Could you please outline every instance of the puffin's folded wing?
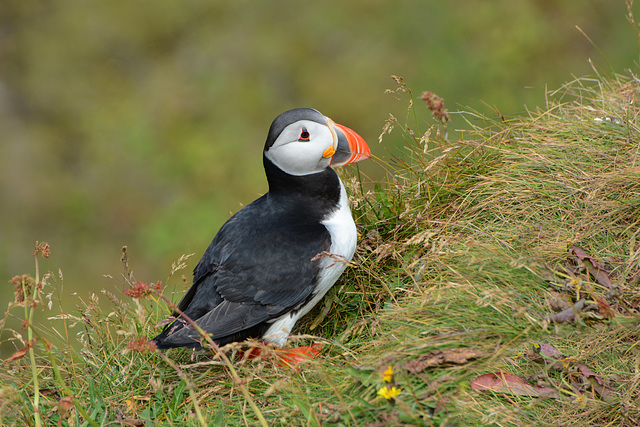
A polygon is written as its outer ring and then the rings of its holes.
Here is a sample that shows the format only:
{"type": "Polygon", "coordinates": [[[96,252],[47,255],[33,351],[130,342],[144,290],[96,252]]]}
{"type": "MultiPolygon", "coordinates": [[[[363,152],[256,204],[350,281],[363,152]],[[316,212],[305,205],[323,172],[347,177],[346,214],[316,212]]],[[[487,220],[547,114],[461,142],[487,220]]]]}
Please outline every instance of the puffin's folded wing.
{"type": "MultiPolygon", "coordinates": [[[[284,311],[285,307],[268,306],[246,303],[238,303],[225,301],[196,321],[196,323],[201,329],[210,333],[213,340],[220,344],[234,341],[244,335],[253,328],[260,325],[278,313],[284,311]]],[[[163,348],[186,346],[199,346],[202,339],[201,335],[184,320],[179,319],[164,330],[160,341],[163,348]]]]}

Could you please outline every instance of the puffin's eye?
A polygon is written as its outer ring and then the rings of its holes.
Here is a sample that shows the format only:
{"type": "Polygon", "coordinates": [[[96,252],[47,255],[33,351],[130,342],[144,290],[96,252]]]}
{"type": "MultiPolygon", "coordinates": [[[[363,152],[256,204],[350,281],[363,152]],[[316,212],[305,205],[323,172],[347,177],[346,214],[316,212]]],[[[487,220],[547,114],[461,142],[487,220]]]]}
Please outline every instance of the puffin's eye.
{"type": "Polygon", "coordinates": [[[306,128],[303,128],[299,138],[299,141],[309,141],[310,139],[310,135],[306,128]]]}

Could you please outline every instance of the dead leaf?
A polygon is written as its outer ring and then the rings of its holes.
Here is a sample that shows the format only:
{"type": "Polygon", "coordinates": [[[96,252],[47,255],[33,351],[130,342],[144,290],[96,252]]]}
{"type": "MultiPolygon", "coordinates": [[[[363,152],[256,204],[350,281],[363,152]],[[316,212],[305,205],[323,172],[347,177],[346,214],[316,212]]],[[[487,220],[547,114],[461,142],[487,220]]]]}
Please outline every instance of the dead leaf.
{"type": "Polygon", "coordinates": [[[579,375],[583,379],[590,384],[593,389],[602,399],[606,401],[608,397],[605,382],[599,377],[588,367],[581,363],[576,363],[575,357],[569,357],[565,355],[553,346],[545,343],[535,344],[533,348],[528,351],[528,355],[531,360],[538,362],[543,362],[550,365],[551,369],[567,371],[571,370],[579,375]]]}
{"type": "Polygon", "coordinates": [[[58,401],[58,409],[63,417],[64,417],[73,406],[74,404],[74,397],[72,396],[68,396],[64,397],[58,401]]]}
{"type": "Polygon", "coordinates": [[[574,367],[581,375],[582,377],[586,379],[593,389],[604,401],[608,401],[609,395],[605,382],[584,364],[578,364],[574,367]]]}
{"type": "Polygon", "coordinates": [[[575,359],[566,356],[553,346],[545,343],[537,343],[526,353],[530,360],[537,362],[542,362],[546,364],[550,364],[552,369],[561,370],[566,367],[568,369],[576,364],[575,359]]]}
{"type": "Polygon", "coordinates": [[[540,343],[539,345],[538,343],[539,352],[545,356],[553,358],[553,357],[560,356],[564,357],[560,351],[553,346],[549,344],[544,343],[540,343]]]}
{"type": "Polygon", "coordinates": [[[406,362],[402,365],[404,369],[408,370],[410,373],[417,374],[430,367],[448,364],[463,364],[472,359],[480,357],[484,355],[482,352],[467,348],[462,348],[458,349],[453,349],[433,351],[416,359],[406,362]]]}
{"type": "Polygon", "coordinates": [[[60,417],[58,421],[58,427],[62,427],[62,421],[64,417],[66,417],[69,411],[74,405],[73,400],[74,402],[74,396],[66,396],[59,400],[57,404],[59,413],[60,413],[60,417]]]}
{"type": "Polygon", "coordinates": [[[531,384],[520,377],[506,372],[494,372],[496,373],[485,374],[478,377],[471,381],[471,386],[474,390],[483,391],[491,391],[499,393],[505,393],[523,396],[538,397],[557,397],[557,391],[550,388],[531,384]]]}
{"type": "Polygon", "coordinates": [[[579,259],[585,267],[591,276],[593,276],[596,281],[603,286],[607,287],[608,289],[612,289],[617,288],[612,282],[607,273],[594,259],[589,256],[580,248],[576,246],[572,246],[568,251],[579,259]]]}
{"type": "Polygon", "coordinates": [[[608,388],[602,379],[596,375],[587,367],[584,365],[580,364],[576,366],[576,367],[588,381],[592,388],[600,397],[604,401],[608,402],[610,399],[608,388]]]}
{"type": "Polygon", "coordinates": [[[577,317],[576,315],[582,311],[585,305],[585,299],[580,299],[582,300],[577,301],[574,305],[569,308],[559,312],[550,315],[545,317],[544,320],[548,321],[552,321],[558,323],[564,323],[572,321],[577,317]]]}
{"type": "Polygon", "coordinates": [[[596,380],[599,385],[604,386],[604,381],[597,376],[594,372],[589,369],[586,365],[582,364],[578,364],[577,363],[576,368],[581,374],[587,378],[592,377],[596,380]]]}
{"type": "Polygon", "coordinates": [[[124,424],[128,426],[137,427],[144,427],[145,425],[144,421],[140,419],[137,419],[130,418],[123,420],[124,424]]]}
{"type": "Polygon", "coordinates": [[[8,363],[21,359],[25,356],[30,347],[31,346],[25,346],[25,347],[13,353],[10,357],[3,361],[2,366],[3,367],[8,363]]]}
{"type": "Polygon", "coordinates": [[[468,362],[469,360],[477,358],[483,356],[484,354],[483,352],[474,350],[466,348],[458,349],[445,350],[441,353],[445,363],[462,364],[468,362]]]}

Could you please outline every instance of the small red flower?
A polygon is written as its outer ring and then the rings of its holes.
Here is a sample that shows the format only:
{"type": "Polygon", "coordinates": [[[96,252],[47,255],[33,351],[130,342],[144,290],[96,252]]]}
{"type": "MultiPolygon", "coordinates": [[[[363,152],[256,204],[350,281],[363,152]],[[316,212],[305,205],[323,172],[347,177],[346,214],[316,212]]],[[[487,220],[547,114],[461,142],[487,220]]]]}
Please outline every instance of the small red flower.
{"type": "Polygon", "coordinates": [[[45,258],[49,258],[51,253],[49,244],[46,242],[36,242],[36,249],[34,255],[41,253],[45,258]]]}
{"type": "Polygon", "coordinates": [[[159,294],[162,289],[162,284],[160,280],[154,284],[146,284],[140,281],[135,285],[131,288],[124,291],[125,295],[126,295],[132,298],[145,298],[150,296],[153,294],[159,294]]]}
{"type": "Polygon", "coordinates": [[[128,343],[126,347],[127,350],[142,352],[153,352],[157,349],[156,344],[152,341],[150,341],[145,338],[139,338],[135,340],[128,343]]]}
{"type": "Polygon", "coordinates": [[[30,295],[33,293],[33,289],[35,285],[35,279],[26,274],[22,274],[24,275],[15,276],[9,281],[14,288],[14,299],[15,303],[23,304],[26,298],[30,299],[30,295]],[[25,297],[25,291],[27,295],[25,297]]]}
{"type": "Polygon", "coordinates": [[[440,97],[434,93],[429,91],[422,92],[422,100],[426,103],[427,107],[432,113],[435,118],[443,123],[449,122],[450,117],[447,111],[444,106],[444,100],[440,97]]]}

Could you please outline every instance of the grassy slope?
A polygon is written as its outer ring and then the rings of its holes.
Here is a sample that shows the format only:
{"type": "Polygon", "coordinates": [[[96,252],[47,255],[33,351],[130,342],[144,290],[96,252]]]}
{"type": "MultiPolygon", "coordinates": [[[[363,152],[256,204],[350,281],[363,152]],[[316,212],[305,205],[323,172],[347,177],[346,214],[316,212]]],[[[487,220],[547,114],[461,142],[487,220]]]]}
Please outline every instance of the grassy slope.
{"type": "MultiPolygon", "coordinates": [[[[152,337],[167,305],[107,294],[78,301],[79,312],[64,320],[43,321],[59,312],[36,312],[35,332],[54,345],[48,352],[38,343],[33,361],[28,357],[5,365],[1,373],[2,423],[36,423],[33,413],[35,371],[40,392],[38,404],[47,425],[84,423],[82,407],[97,424],[153,420],[160,425],[210,424],[259,425],[262,418],[271,425],[400,425],[404,424],[495,425],[603,424],[636,425],[640,420],[640,352],[638,348],[640,287],[640,143],[638,97],[640,85],[634,78],[619,78],[573,82],[553,97],[547,109],[523,118],[497,122],[480,118],[474,130],[453,141],[440,137],[437,126],[432,127],[427,150],[414,126],[394,121],[392,136],[405,138],[409,155],[390,166],[389,182],[377,184],[376,191],[363,192],[356,178],[347,176],[363,238],[353,267],[320,307],[298,328],[302,342],[325,342],[323,354],[297,371],[279,367],[268,361],[241,361],[231,365],[185,351],[168,352],[170,359],[151,352],[129,351],[124,347],[136,337],[152,337]],[[469,381],[479,375],[503,370],[559,391],[558,397],[548,399],[472,390],[469,381]],[[618,288],[612,291],[594,281],[566,252],[575,244],[601,264],[618,288]],[[531,360],[526,353],[537,343],[552,344],[572,361],[559,371],[531,360]],[[557,324],[543,320],[555,307],[585,298],[587,308],[576,322],[557,324]],[[390,401],[378,396],[388,365],[394,370],[392,383],[401,393],[390,401]],[[586,365],[607,384],[604,395],[572,366],[575,362],[586,365]],[[59,402],[67,394],[74,395],[76,408],[65,414],[59,402]],[[441,360],[459,355],[458,364],[441,360]],[[97,300],[111,300],[104,310],[97,300]]],[[[24,319],[23,308],[13,307],[11,314],[24,319]]],[[[176,273],[168,282],[182,287],[176,273]]],[[[17,331],[26,341],[27,331],[17,331]]]]}

